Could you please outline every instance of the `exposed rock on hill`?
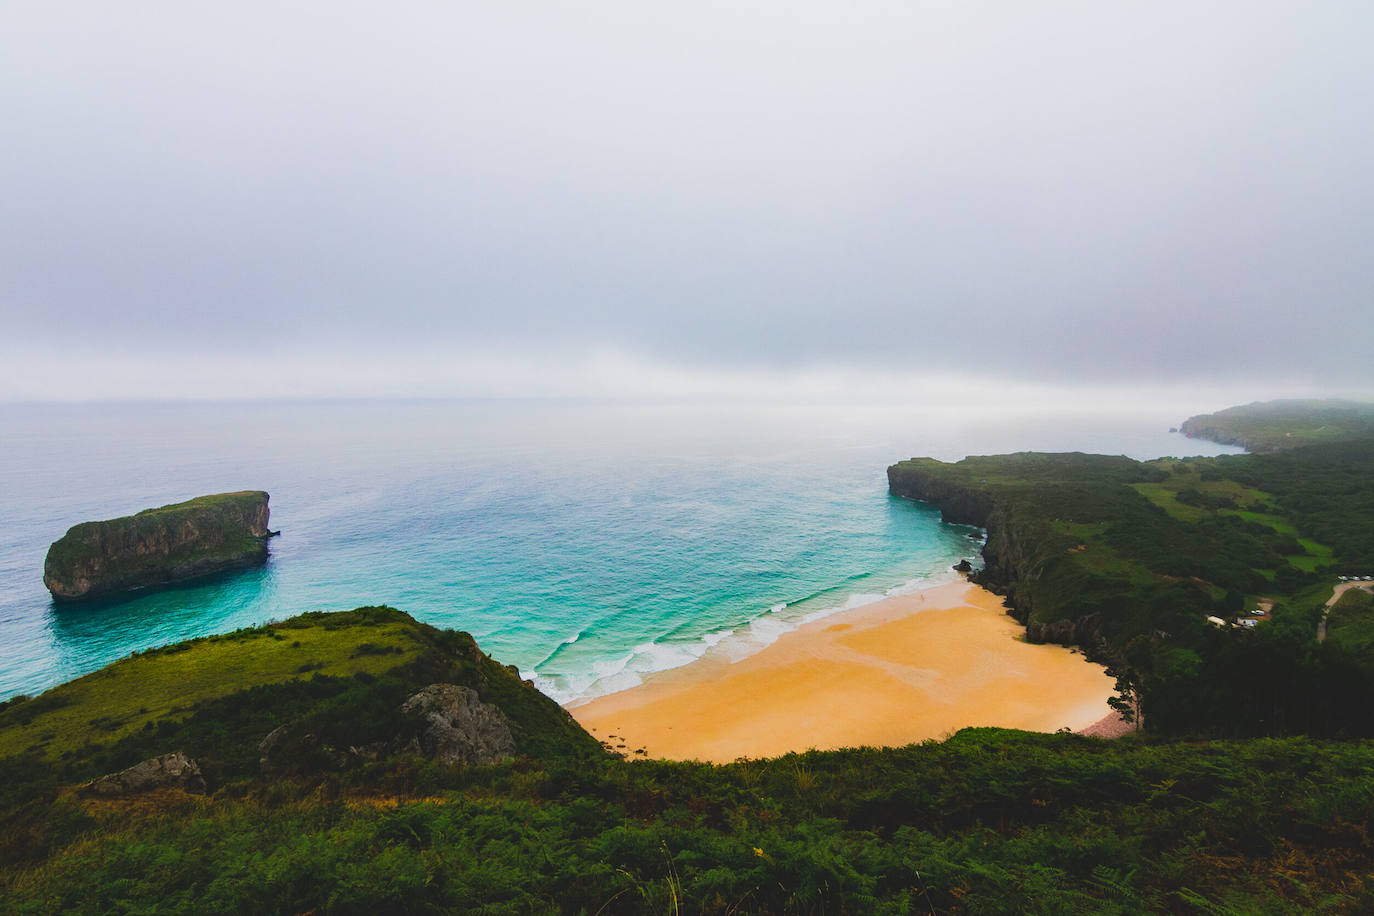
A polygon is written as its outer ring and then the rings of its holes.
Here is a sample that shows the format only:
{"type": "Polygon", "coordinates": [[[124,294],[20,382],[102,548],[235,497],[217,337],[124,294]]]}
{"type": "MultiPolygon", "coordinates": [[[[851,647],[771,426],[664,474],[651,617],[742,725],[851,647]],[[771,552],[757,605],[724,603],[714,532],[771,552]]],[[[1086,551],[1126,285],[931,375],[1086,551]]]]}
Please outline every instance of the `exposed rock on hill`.
{"type": "Polygon", "coordinates": [[[173,752],[141,762],[122,771],[96,779],[83,788],[86,793],[105,796],[122,796],[167,787],[175,787],[191,793],[202,794],[207,790],[198,765],[181,752],[173,752]]]}
{"type": "Polygon", "coordinates": [[[512,756],[515,750],[515,742],[506,718],[497,707],[481,702],[475,690],[451,684],[432,684],[411,697],[402,707],[402,713],[420,713],[428,724],[417,740],[420,750],[443,763],[454,764],[490,764],[512,756]]]}
{"type": "Polygon", "coordinates": [[[268,494],[259,490],[211,495],[115,519],[77,524],[50,546],[45,563],[44,583],[56,600],[75,600],[113,595],[145,587],[183,581],[264,562],[268,554],[268,494]]]}
{"type": "Polygon", "coordinates": [[[445,764],[490,765],[515,756],[517,745],[509,719],[498,706],[482,701],[476,689],[450,683],[434,683],[411,695],[395,712],[391,737],[357,744],[341,742],[336,747],[305,723],[279,726],[267,735],[258,746],[260,771],[267,776],[318,768],[339,769],[399,753],[421,754],[445,764]]]}

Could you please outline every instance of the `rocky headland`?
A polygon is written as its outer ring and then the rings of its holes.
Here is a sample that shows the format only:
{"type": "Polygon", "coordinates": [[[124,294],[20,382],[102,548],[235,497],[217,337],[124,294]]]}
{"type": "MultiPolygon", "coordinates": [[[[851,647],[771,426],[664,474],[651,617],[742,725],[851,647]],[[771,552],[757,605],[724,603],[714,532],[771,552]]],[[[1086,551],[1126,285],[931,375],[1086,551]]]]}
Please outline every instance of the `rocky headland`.
{"type": "Polygon", "coordinates": [[[1214,413],[1191,416],[1180,425],[1179,431],[1187,437],[1243,447],[1256,454],[1279,453],[1308,445],[1374,438],[1374,404],[1338,399],[1290,399],[1254,403],[1225,409],[1214,413]]]}
{"type": "Polygon", "coordinates": [[[49,547],[44,568],[44,583],[56,601],[69,601],[116,595],[141,588],[179,582],[264,563],[268,555],[269,494],[262,491],[243,491],[204,496],[181,503],[146,510],[127,517],[77,524],[49,547]]]}

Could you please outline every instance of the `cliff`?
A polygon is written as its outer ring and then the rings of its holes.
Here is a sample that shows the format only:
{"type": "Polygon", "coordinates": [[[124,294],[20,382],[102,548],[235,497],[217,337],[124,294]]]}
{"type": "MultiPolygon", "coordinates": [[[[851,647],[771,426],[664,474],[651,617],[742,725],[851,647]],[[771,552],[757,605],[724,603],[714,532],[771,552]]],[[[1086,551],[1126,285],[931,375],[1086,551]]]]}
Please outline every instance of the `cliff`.
{"type": "Polygon", "coordinates": [[[909,459],[888,468],[889,489],[894,495],[920,500],[939,507],[946,522],[980,526],[988,531],[982,552],[984,567],[970,576],[971,580],[1005,597],[1009,615],[1025,626],[1027,641],[1099,648],[1102,626],[1101,616],[1090,601],[1063,601],[1060,581],[1072,574],[1074,540],[1047,523],[1039,513],[1026,510],[1026,492],[1050,493],[1056,483],[1045,472],[1052,467],[1055,478],[1066,468],[1084,466],[1113,477],[1132,475],[1134,462],[1114,457],[1083,455],[1046,455],[1024,454],[971,459],[952,465],[928,458],[909,459]]]}
{"type": "Polygon", "coordinates": [[[983,567],[968,578],[1006,598],[1007,614],[1026,627],[1026,640],[1036,643],[1056,643],[1067,645],[1092,642],[1099,633],[1095,614],[1084,614],[1082,619],[1034,619],[1036,585],[1047,569],[1046,540],[1059,541],[1046,531],[1039,531],[1039,543],[1022,518],[1021,526],[1014,523],[1013,500],[998,482],[989,483],[988,478],[958,473],[957,467],[933,459],[910,459],[888,468],[888,488],[894,495],[938,506],[945,521],[961,525],[977,525],[989,533],[982,547],[983,567]]]}
{"type": "Polygon", "coordinates": [[[117,594],[145,587],[177,582],[262,563],[268,558],[268,493],[260,491],[243,491],[199,497],[190,501],[146,510],[131,516],[76,525],[50,546],[44,565],[44,583],[57,601],[76,600],[117,594]]]}
{"type": "Polygon", "coordinates": [[[994,506],[992,495],[986,491],[951,481],[940,473],[945,464],[933,458],[913,458],[889,467],[887,471],[890,492],[895,495],[927,502],[940,507],[944,521],[956,524],[964,524],[987,528],[994,506]]]}

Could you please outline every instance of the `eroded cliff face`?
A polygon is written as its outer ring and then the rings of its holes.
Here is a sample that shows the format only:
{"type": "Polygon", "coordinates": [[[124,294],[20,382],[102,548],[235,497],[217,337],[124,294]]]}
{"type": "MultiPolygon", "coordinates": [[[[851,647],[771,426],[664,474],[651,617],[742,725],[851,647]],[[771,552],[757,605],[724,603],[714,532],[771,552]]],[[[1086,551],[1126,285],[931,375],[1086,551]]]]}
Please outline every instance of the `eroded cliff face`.
{"type": "Polygon", "coordinates": [[[1101,651],[1102,619],[1100,613],[1085,608],[1073,617],[1060,616],[1062,612],[1050,611],[1054,619],[1047,619],[1047,613],[1042,606],[1037,614],[1036,594],[1044,581],[1069,572],[1062,567],[1072,562],[1065,554],[1063,541],[1052,533],[1021,523],[999,507],[989,518],[987,542],[984,549],[985,568],[974,577],[978,583],[1006,596],[1010,615],[1026,627],[1026,640],[1031,643],[1050,643],[1068,646],[1082,646],[1093,657],[1101,651]]]}
{"type": "Polygon", "coordinates": [[[116,519],[78,524],[50,546],[44,567],[44,583],[56,600],[74,600],[112,595],[144,587],[183,581],[264,562],[268,555],[269,494],[262,491],[243,491],[207,496],[116,519]]]}
{"type": "Polygon", "coordinates": [[[1009,615],[1026,627],[1026,638],[1028,642],[1083,646],[1095,649],[1099,641],[1101,626],[1100,616],[1094,613],[1076,619],[1040,620],[1034,614],[1036,585],[1045,576],[1054,560],[1046,558],[1045,540],[1053,535],[1035,531],[1012,516],[1010,510],[991,493],[943,480],[936,470],[940,463],[930,459],[916,459],[888,467],[889,490],[895,495],[922,500],[940,508],[944,521],[981,527],[988,533],[982,551],[984,567],[970,576],[971,580],[1005,597],[1009,615]]]}
{"type": "Polygon", "coordinates": [[[915,459],[888,467],[889,490],[895,495],[920,500],[938,506],[945,521],[956,524],[966,524],[988,529],[988,521],[995,507],[994,501],[989,494],[945,481],[923,466],[937,467],[939,463],[933,459],[915,459]]]}

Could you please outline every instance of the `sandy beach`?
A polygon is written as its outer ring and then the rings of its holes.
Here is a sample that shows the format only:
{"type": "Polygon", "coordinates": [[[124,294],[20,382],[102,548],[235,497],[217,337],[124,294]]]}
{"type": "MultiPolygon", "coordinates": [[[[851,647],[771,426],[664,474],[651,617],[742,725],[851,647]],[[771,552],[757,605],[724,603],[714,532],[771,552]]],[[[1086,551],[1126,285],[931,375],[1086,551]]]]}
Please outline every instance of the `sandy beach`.
{"type": "Polygon", "coordinates": [[[568,711],[595,736],[630,755],[641,748],[651,757],[728,762],[740,757],[773,756],[796,750],[865,746],[896,746],[944,736],[966,726],[998,726],[1045,731],[1086,729],[1109,715],[1113,683],[1102,667],[1065,648],[1021,642],[1022,628],[1004,612],[1000,597],[967,582],[957,582],[838,613],[785,634],[764,650],[736,662],[709,654],[693,664],[661,673],[637,687],[593,700],[568,711]]]}

